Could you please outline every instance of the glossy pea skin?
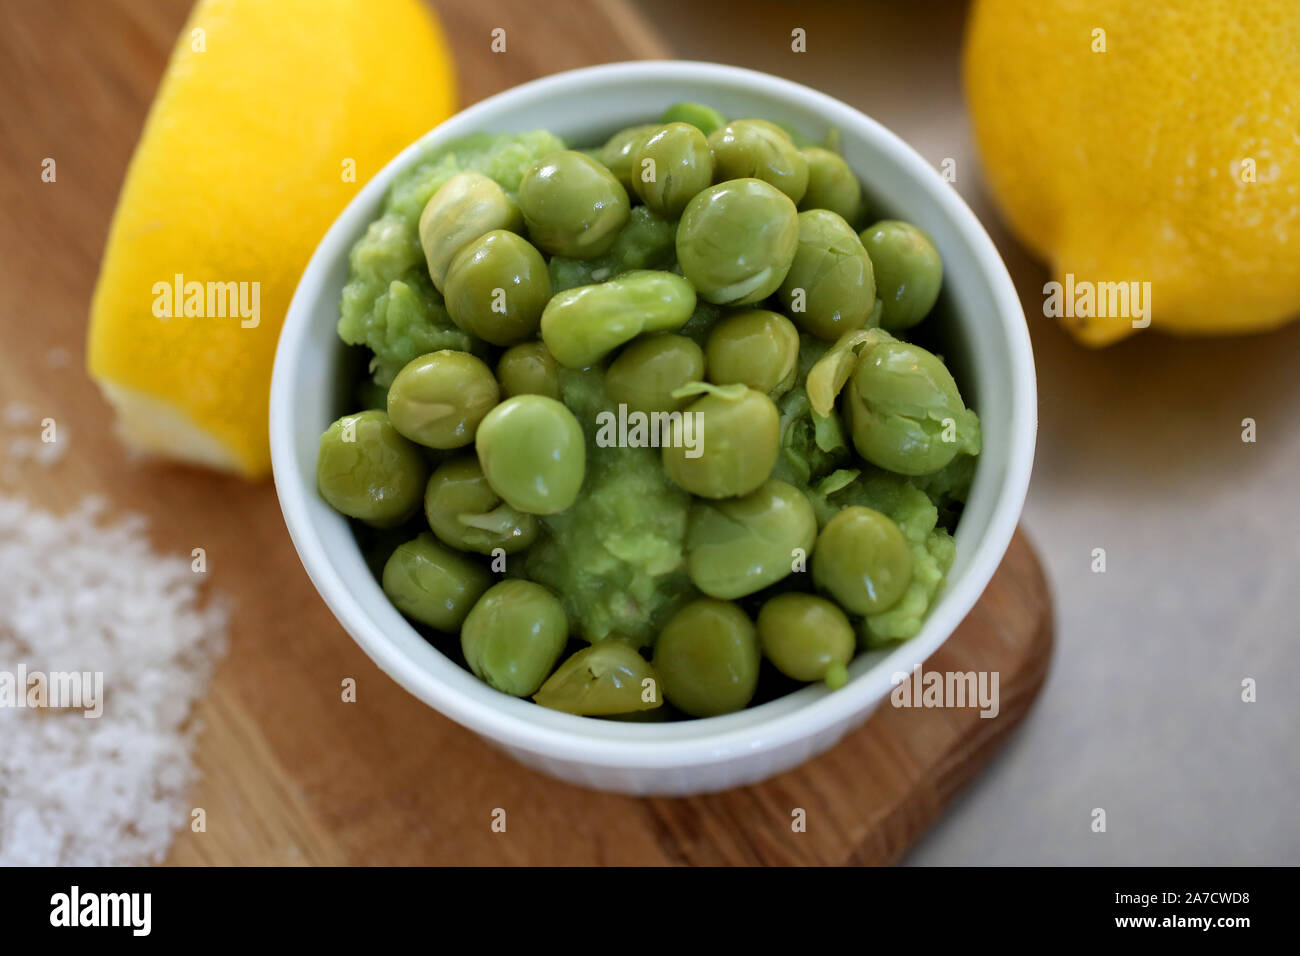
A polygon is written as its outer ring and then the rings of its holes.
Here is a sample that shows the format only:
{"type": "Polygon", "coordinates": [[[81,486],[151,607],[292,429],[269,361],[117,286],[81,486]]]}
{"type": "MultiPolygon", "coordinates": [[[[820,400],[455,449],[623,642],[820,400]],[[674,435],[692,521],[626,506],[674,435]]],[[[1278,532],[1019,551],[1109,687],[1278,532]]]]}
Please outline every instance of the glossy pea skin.
{"type": "Polygon", "coordinates": [[[877,293],[883,304],[881,327],[891,331],[899,331],[911,328],[927,316],[935,304],[941,288],[943,270],[941,257],[929,236],[913,224],[895,220],[881,220],[861,232],[861,240],[870,256],[875,269],[877,293]]]}
{"type": "Polygon", "coordinates": [[[471,671],[495,689],[517,697],[527,697],[537,692],[554,667],[567,641],[568,623],[561,603],[547,588],[519,578],[499,582],[487,590],[469,612],[461,629],[461,648],[471,671]]]}
{"type": "Polygon", "coordinates": [[[690,382],[702,380],[705,370],[704,351],[690,338],[669,333],[660,333],[639,338],[624,348],[608,367],[605,378],[606,395],[616,404],[626,405],[628,410],[646,413],[675,411],[683,407],[690,399],[673,397],[672,392],[690,382]]]}
{"type": "Polygon", "coordinates": [[[886,342],[864,351],[859,357],[846,391],[845,418],[855,447],[864,459],[879,467],[905,475],[931,474],[947,465],[963,447],[960,440],[945,441],[945,437],[959,438],[956,426],[970,418],[953,377],[938,357],[918,346],[902,342],[886,342]]]}
{"type": "Polygon", "coordinates": [[[598,152],[598,159],[615,177],[630,196],[634,191],[634,178],[636,154],[647,137],[659,128],[661,124],[643,124],[622,129],[611,136],[598,152]]]}
{"type": "Polygon", "coordinates": [[[673,425],[670,444],[661,449],[662,462],[668,477],[681,488],[702,498],[723,498],[748,494],[758,489],[770,476],[780,451],[780,415],[772,400],[757,390],[747,388],[735,395],[707,394],[688,405],[673,425]],[[687,428],[695,429],[693,441],[690,433],[687,428]]]}
{"type": "Polygon", "coordinates": [[[532,341],[516,345],[505,351],[497,363],[496,374],[502,396],[508,398],[523,394],[537,394],[558,400],[560,396],[559,366],[542,341],[532,341]]]}
{"type": "Polygon", "coordinates": [[[548,254],[579,259],[596,258],[609,250],[629,218],[630,206],[626,190],[606,167],[582,153],[566,150],[551,154],[536,162],[524,175],[519,192],[519,206],[533,243],[548,254]]]}
{"type": "Polygon", "coordinates": [[[499,388],[490,368],[478,358],[468,353],[451,350],[440,350],[413,359],[395,377],[387,395],[388,416],[395,428],[406,438],[431,448],[452,449],[473,443],[478,425],[499,400],[499,388]]]}
{"type": "Polygon", "coordinates": [[[756,691],[761,659],[756,627],[736,604],[705,597],[688,603],[666,623],[655,644],[653,664],[660,677],[664,695],[670,703],[691,716],[706,717],[735,712],[747,706],[756,691]]]}
{"type": "Polygon", "coordinates": [[[820,147],[808,147],[800,150],[808,165],[809,173],[808,187],[799,205],[800,210],[825,209],[835,213],[851,224],[855,222],[862,208],[861,183],[843,158],[833,151],[820,147]]]}
{"type": "Polygon", "coordinates": [[[798,556],[806,557],[812,550],[817,534],[817,523],[811,503],[803,492],[786,482],[770,479],[756,491],[742,497],[714,501],[696,500],[690,508],[685,543],[688,573],[696,587],[711,597],[730,600],[754,593],[791,574],[798,556]]]}
{"type": "Polygon", "coordinates": [[[700,103],[685,101],[671,105],[660,118],[663,124],[677,122],[688,123],[701,131],[706,137],[726,125],[726,119],[718,110],[700,103]]]}
{"type": "Polygon", "coordinates": [[[524,512],[541,515],[555,514],[570,507],[578,496],[585,474],[585,442],[581,426],[571,411],[560,402],[538,395],[520,395],[503,402],[491,411],[479,427],[476,444],[479,461],[489,485],[512,507],[524,512]]]}
{"type": "Polygon", "coordinates": [[[431,279],[439,292],[444,292],[447,271],[455,255],[469,242],[490,231],[501,229],[516,231],[523,227],[520,211],[495,181],[478,172],[462,172],[448,179],[433,195],[425,205],[419,221],[418,233],[431,279]]]}
{"type": "Polygon", "coordinates": [[[559,666],[533,697],[537,703],[554,710],[585,716],[606,716],[651,710],[662,706],[663,699],[658,676],[653,667],[633,646],[615,637],[610,637],[574,653],[559,666]]]}
{"type": "Polygon", "coordinates": [[[779,288],[793,260],[799,240],[798,213],[791,199],[774,187],[753,177],[720,183],[698,193],[685,207],[676,235],[676,251],[682,272],[705,301],[721,305],[744,305],[764,299],[779,288]]]}
{"type": "Polygon", "coordinates": [[[788,592],[768,599],[758,613],[757,626],[763,655],[783,674],[797,681],[808,682],[825,680],[833,689],[843,685],[847,678],[847,666],[856,650],[856,636],[848,617],[832,602],[818,596],[795,592],[788,592]]]}
{"type": "Polygon", "coordinates": [[[420,450],[394,428],[385,411],[369,410],[342,417],[330,425],[321,437],[317,463],[317,483],[320,494],[338,512],[377,527],[391,527],[401,524],[418,510],[420,497],[428,472],[428,466],[420,450]]]}
{"type": "Polygon", "coordinates": [[[799,213],[799,237],[796,251],[789,269],[780,288],[780,296],[795,324],[810,334],[827,341],[834,341],[846,333],[863,328],[874,307],[876,291],[872,262],[858,236],[842,217],[827,210],[818,209],[799,213]]]}
{"type": "Polygon", "coordinates": [[[778,395],[788,390],[795,380],[799,353],[799,333],[794,324],[784,316],[767,310],[750,310],[725,317],[713,326],[708,336],[704,351],[709,381],[721,385],[740,383],[770,395],[778,395]]]}
{"type": "Polygon", "coordinates": [[[399,611],[408,617],[441,631],[453,633],[459,630],[467,614],[492,582],[492,576],[483,565],[439,543],[431,533],[425,532],[395,549],[385,564],[382,574],[382,587],[385,594],[399,611]]]}
{"type": "Polygon", "coordinates": [[[494,345],[508,346],[536,336],[542,312],[552,293],[547,264],[535,247],[516,233],[495,229],[468,243],[453,259],[446,277],[446,308],[458,327],[494,345]]]}
{"type": "Polygon", "coordinates": [[[499,549],[508,554],[526,549],[537,537],[539,525],[535,516],[511,507],[490,487],[475,454],[464,454],[442,463],[430,477],[425,490],[424,508],[427,521],[437,538],[451,548],[490,555],[499,549]]]}
{"type": "Polygon", "coordinates": [[[769,183],[797,203],[802,199],[807,189],[809,174],[807,161],[796,147],[788,133],[773,124],[758,120],[737,120],[713,132],[707,139],[713,155],[715,180],[720,181],[753,178],[769,183]]]}
{"type": "Polygon", "coordinates": [[[668,219],[678,219],[691,198],[713,183],[713,159],[705,134],[690,124],[678,122],[665,124],[650,135],[637,151],[633,172],[633,185],[637,194],[650,210],[668,219]]]}
{"type": "Polygon", "coordinates": [[[814,547],[812,562],[813,580],[818,589],[828,594],[845,610],[856,615],[877,614],[893,606],[903,595],[912,579],[913,561],[909,546],[897,524],[881,512],[861,506],[851,506],[841,510],[822,528],[814,547]]]}
{"type": "Polygon", "coordinates": [[[551,353],[560,364],[573,369],[589,368],[618,347],[642,334],[680,329],[695,311],[696,296],[690,282],[675,273],[636,269],[601,283],[564,290],[553,296],[543,312],[540,327],[542,339],[551,353]]]}

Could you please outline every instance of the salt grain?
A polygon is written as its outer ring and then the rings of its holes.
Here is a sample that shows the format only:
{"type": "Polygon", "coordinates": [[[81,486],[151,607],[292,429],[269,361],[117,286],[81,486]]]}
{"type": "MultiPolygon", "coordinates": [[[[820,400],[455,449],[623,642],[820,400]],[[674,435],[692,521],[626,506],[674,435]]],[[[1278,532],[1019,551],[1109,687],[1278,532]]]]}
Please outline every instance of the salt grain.
{"type": "Polygon", "coordinates": [[[103,672],[103,715],[95,720],[75,710],[0,706],[0,865],[120,865],[162,860],[175,832],[189,821],[188,792],[196,777],[191,754],[197,729],[191,715],[225,646],[228,610],[221,602],[200,603],[202,576],[192,573],[188,559],[153,553],[139,517],[106,523],[103,499],[89,499],[65,517],[35,510],[22,500],[0,496],[0,672],[103,672]]]}

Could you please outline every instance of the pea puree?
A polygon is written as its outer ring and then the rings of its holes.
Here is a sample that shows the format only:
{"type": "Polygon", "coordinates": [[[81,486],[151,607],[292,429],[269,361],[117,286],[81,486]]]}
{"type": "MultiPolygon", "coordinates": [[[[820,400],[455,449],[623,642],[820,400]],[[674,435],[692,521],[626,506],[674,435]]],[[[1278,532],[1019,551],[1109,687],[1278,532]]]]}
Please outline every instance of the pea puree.
{"type": "Polygon", "coordinates": [[[660,123],[627,128],[597,148],[571,149],[550,131],[470,135],[433,150],[393,182],[378,216],[352,248],[337,330],[344,343],[366,347],[371,360],[353,401],[366,411],[342,417],[322,437],[317,476],[322,496],[359,524],[358,536],[391,599],[407,617],[428,628],[458,626],[464,663],[493,688],[571,713],[609,717],[658,708],[699,718],[761,702],[760,665],[796,681],[842,686],[853,651],[906,640],[919,632],[956,557],[953,530],[971,485],[981,444],[979,425],[941,359],[902,336],[930,313],[942,283],[942,264],[928,236],[904,221],[863,222],[860,182],[836,149],[811,146],[764,120],[727,120],[708,106],[671,106],[660,123]],[[621,406],[676,407],[709,423],[698,456],[684,462],[673,447],[597,445],[602,412],[619,416],[621,406]],[[672,174],[662,181],[634,179],[649,159],[672,174]],[[575,653],[571,637],[596,645],[575,653]],[[960,441],[940,437],[950,421],[960,441]]]}

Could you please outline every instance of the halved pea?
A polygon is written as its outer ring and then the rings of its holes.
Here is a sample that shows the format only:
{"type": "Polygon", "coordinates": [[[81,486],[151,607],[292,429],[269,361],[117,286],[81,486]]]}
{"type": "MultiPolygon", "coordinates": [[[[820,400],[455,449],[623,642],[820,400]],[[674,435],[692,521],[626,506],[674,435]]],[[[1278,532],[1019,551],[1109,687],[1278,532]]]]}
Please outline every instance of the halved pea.
{"type": "Polygon", "coordinates": [[[662,706],[663,698],[657,674],[651,664],[631,645],[616,637],[612,636],[575,653],[560,665],[534,696],[537,703],[548,708],[574,714],[593,716],[605,716],[650,710],[662,706]]]}
{"type": "Polygon", "coordinates": [[[811,503],[803,492],[786,482],[771,479],[756,491],[746,496],[715,501],[697,500],[690,509],[686,539],[687,567],[693,583],[710,597],[733,599],[751,594],[780,580],[792,572],[798,556],[808,557],[817,535],[817,523],[811,503]]]}
{"type": "Polygon", "coordinates": [[[555,295],[546,306],[541,318],[541,337],[556,360],[568,368],[579,369],[591,366],[618,347],[644,333],[679,330],[693,314],[696,304],[695,292],[690,283],[675,273],[636,269],[605,282],[565,290],[555,295]]]}

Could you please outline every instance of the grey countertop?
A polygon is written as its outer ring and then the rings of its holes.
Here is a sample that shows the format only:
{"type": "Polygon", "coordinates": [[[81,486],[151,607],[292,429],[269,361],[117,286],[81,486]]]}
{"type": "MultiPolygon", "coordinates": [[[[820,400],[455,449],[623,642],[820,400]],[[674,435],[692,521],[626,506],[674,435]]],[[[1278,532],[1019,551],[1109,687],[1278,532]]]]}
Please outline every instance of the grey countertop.
{"type": "Polygon", "coordinates": [[[1030,259],[1001,226],[983,188],[960,90],[959,55],[965,4],[784,4],[768,0],[710,3],[706,16],[694,0],[644,0],[641,5],[679,55],[757,68],[815,86],[858,107],[900,134],[933,163],[956,159],[958,189],[993,235],[1021,292],[1035,351],[1041,399],[1037,460],[1023,522],[1044,560],[1057,612],[1057,645],[1051,673],[1035,709],[1012,740],[908,859],[913,864],[1299,864],[1300,706],[1300,635],[1290,602],[1300,584],[1300,481],[1300,323],[1263,337],[1189,340],[1146,334],[1100,352],[1081,348],[1042,313],[1046,267],[1030,259]],[[790,52],[790,30],[807,30],[807,53],[790,52]],[[1258,441],[1242,442],[1242,418],[1257,421],[1258,441]],[[1091,831],[1094,807],[1106,810],[1106,833],[1091,831]],[[1091,571],[1094,548],[1106,549],[1106,573],[1091,571]],[[1242,681],[1257,681],[1257,702],[1242,702],[1242,681]]]}

